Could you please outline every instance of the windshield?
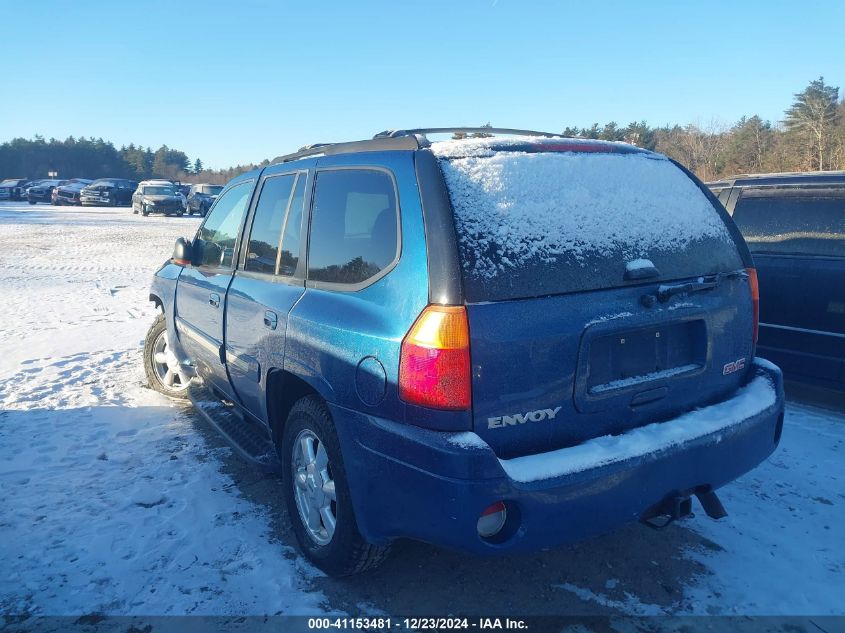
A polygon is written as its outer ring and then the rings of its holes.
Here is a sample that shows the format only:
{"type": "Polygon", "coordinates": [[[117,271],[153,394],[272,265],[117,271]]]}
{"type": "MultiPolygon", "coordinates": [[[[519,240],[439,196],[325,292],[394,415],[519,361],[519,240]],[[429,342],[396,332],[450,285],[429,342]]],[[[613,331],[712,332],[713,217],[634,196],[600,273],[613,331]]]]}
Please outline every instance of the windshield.
{"type": "Polygon", "coordinates": [[[743,265],[723,219],[695,183],[667,159],[654,155],[566,152],[528,153],[497,151],[478,156],[455,158],[441,156],[440,163],[452,202],[467,299],[471,301],[503,300],[626,286],[626,268],[641,259],[649,259],[659,272],[661,281],[734,270],[743,265]]]}
{"type": "Polygon", "coordinates": [[[206,186],[199,187],[198,190],[199,193],[210,195],[217,195],[223,190],[223,186],[204,185],[206,186]]]}
{"type": "Polygon", "coordinates": [[[163,186],[147,186],[143,188],[143,195],[164,195],[171,196],[176,195],[176,191],[173,187],[163,186]]]}

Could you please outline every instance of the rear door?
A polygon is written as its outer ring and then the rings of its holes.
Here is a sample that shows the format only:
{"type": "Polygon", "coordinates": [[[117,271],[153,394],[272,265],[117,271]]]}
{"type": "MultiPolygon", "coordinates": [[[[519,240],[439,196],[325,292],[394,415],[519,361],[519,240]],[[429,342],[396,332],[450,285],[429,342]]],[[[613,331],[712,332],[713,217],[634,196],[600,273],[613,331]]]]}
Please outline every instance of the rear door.
{"type": "Polygon", "coordinates": [[[254,180],[245,180],[230,186],[200,227],[193,243],[192,265],[184,268],[180,274],[176,290],[175,323],[180,343],[195,364],[200,375],[227,395],[231,393],[223,355],[225,298],[233,274],[238,243],[242,225],[254,186],[254,180]]]}
{"type": "Polygon", "coordinates": [[[760,329],[759,354],[782,366],[786,374],[843,385],[845,381],[845,190],[780,188],[744,189],[731,211],[751,250],[757,267],[760,286],[760,329]]]}
{"type": "Polygon", "coordinates": [[[722,398],[740,385],[752,355],[753,311],[745,264],[732,236],[724,210],[715,207],[696,184],[668,160],[652,154],[623,155],[594,150],[524,154],[506,152],[440,160],[454,211],[471,339],[474,430],[503,458],[551,450],[670,417],[722,398]]]}
{"type": "Polygon", "coordinates": [[[310,184],[307,170],[291,171],[289,165],[266,169],[259,185],[258,196],[250,219],[249,239],[241,254],[241,261],[227,293],[225,345],[229,376],[238,397],[247,410],[263,421],[267,422],[266,399],[267,376],[270,369],[283,367],[288,313],[304,292],[304,271],[300,263],[300,245],[304,204],[310,184]]]}

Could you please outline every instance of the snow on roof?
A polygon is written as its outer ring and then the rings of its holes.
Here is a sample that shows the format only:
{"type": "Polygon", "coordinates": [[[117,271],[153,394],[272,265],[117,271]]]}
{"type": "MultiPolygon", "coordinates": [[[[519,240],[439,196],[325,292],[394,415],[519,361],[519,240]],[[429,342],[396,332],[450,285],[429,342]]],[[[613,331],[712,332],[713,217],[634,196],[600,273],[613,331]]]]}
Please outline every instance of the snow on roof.
{"type": "Polygon", "coordinates": [[[696,184],[666,158],[652,153],[511,152],[490,150],[491,142],[502,143],[501,139],[474,139],[431,145],[438,156],[452,202],[460,243],[475,277],[491,278],[510,267],[517,267],[537,259],[548,263],[562,259],[586,265],[588,258],[611,257],[620,253],[632,259],[655,250],[678,252],[696,240],[715,239],[730,243],[731,237],[722,219],[696,184]],[[458,142],[474,150],[475,155],[445,160],[458,142]]]}
{"type": "Polygon", "coordinates": [[[494,136],[495,137],[456,139],[432,142],[429,149],[440,158],[474,157],[491,156],[498,151],[507,151],[510,147],[514,152],[528,144],[535,146],[541,146],[545,145],[551,148],[562,144],[573,147],[582,146],[586,149],[600,147],[606,147],[608,152],[622,149],[627,150],[642,151],[627,143],[615,142],[590,139],[566,138],[562,137],[554,138],[527,136],[512,136],[508,137],[494,136]]]}

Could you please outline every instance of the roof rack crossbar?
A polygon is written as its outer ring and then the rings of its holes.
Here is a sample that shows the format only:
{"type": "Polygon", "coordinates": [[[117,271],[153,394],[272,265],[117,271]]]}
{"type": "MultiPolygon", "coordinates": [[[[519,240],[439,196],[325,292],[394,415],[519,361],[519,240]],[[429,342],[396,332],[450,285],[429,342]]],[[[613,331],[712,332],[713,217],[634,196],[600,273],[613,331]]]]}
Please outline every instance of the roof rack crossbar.
{"type": "Polygon", "coordinates": [[[438,128],[422,128],[402,130],[387,130],[375,135],[374,139],[385,138],[393,138],[420,135],[448,133],[464,133],[468,134],[475,133],[497,134],[504,135],[514,135],[551,137],[561,137],[561,134],[541,131],[506,128],[484,127],[442,127],[438,128]]]}

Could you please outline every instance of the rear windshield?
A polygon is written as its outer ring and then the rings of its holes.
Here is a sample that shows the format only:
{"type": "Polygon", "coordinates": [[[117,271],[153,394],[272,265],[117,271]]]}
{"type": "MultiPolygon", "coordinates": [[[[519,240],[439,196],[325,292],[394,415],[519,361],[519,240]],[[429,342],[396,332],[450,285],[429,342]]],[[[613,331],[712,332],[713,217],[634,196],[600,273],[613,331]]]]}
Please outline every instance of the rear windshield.
{"type": "Polygon", "coordinates": [[[453,151],[438,153],[435,143],[431,148],[438,156],[453,206],[466,299],[471,302],[513,299],[617,287],[639,282],[625,280],[626,269],[642,267],[645,258],[659,271],[659,276],[648,281],[665,281],[738,269],[744,265],[722,217],[694,182],[668,160],[658,155],[587,152],[529,153],[501,151],[456,158],[453,151]]]}
{"type": "Polygon", "coordinates": [[[845,257],[845,196],[818,197],[814,196],[759,196],[744,194],[737,203],[733,218],[745,238],[752,253],[767,253],[845,257]]]}

